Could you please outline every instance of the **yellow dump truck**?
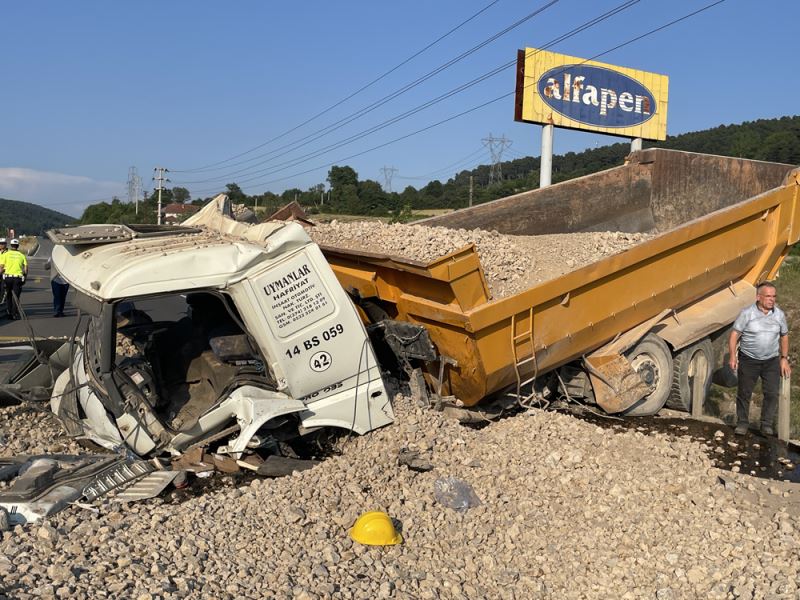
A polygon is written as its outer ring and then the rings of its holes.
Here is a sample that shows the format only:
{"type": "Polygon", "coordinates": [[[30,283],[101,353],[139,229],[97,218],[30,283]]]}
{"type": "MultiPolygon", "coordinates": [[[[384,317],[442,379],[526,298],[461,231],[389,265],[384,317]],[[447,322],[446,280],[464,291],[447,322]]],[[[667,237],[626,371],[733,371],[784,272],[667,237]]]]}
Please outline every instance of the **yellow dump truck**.
{"type": "MultiPolygon", "coordinates": [[[[705,392],[716,370],[724,362],[724,334],[741,309],[754,301],[756,284],[774,278],[789,249],[800,238],[800,172],[789,165],[659,149],[632,152],[624,166],[422,221],[427,225],[469,229],[478,228],[519,235],[605,231],[650,232],[655,236],[626,250],[502,299],[492,300],[474,246],[467,247],[428,263],[325,246],[321,248],[343,287],[356,298],[365,319],[423,326],[437,355],[423,366],[430,387],[442,396],[451,395],[466,407],[510,391],[521,402],[531,402],[547,394],[544,382],[562,394],[589,398],[608,412],[635,415],[656,414],[665,404],[691,411],[694,398],[705,392]]],[[[403,344],[402,332],[391,331],[395,343],[403,344]]],[[[409,329],[407,341],[417,336],[409,329]]]]}

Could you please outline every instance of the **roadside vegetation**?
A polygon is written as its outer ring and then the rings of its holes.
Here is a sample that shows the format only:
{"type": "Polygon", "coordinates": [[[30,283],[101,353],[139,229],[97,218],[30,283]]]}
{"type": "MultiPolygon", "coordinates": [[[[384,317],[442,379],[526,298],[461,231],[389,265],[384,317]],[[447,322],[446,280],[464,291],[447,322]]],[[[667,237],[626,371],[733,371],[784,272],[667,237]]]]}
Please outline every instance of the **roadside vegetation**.
{"type": "Polygon", "coordinates": [[[793,439],[800,439],[800,362],[798,358],[800,354],[800,255],[789,256],[781,269],[776,284],[778,288],[778,303],[786,313],[790,331],[790,354],[792,361],[791,408],[792,406],[791,434],[793,439]]]}
{"type": "MultiPolygon", "coordinates": [[[[296,200],[308,214],[345,214],[386,218],[396,222],[406,222],[420,217],[416,213],[432,214],[436,210],[464,208],[469,204],[470,178],[473,184],[473,203],[477,204],[538,188],[540,157],[523,157],[501,163],[502,181],[490,182],[490,164],[455,173],[446,181],[433,180],[420,188],[409,186],[399,192],[386,192],[377,181],[362,178],[351,166],[332,166],[325,180],[305,190],[290,188],[279,194],[268,191],[258,194],[248,195],[234,182],[219,187],[236,203],[258,208],[258,215],[266,217],[281,207],[296,200]]],[[[647,143],[646,147],[657,147],[795,164],[800,164],[800,115],[773,119],[765,119],[674,136],[661,143],[647,143]]],[[[630,150],[630,143],[622,142],[577,153],[571,152],[553,157],[553,181],[557,183],[620,165],[630,150]]],[[[81,218],[81,223],[155,223],[157,197],[152,194],[139,203],[138,215],[133,204],[117,200],[89,205],[81,218]]],[[[188,189],[181,187],[173,187],[162,192],[162,205],[174,202],[204,205],[209,198],[191,198],[188,189]]]]}

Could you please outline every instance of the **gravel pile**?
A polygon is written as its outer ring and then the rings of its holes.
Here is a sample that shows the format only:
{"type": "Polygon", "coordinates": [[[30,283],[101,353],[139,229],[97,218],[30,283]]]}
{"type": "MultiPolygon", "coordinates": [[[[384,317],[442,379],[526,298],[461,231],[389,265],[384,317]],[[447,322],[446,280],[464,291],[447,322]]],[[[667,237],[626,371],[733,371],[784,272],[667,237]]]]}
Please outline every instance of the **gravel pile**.
{"type": "MultiPolygon", "coordinates": [[[[73,440],[67,437],[58,419],[49,410],[49,404],[43,404],[36,408],[24,405],[8,407],[0,407],[0,457],[6,457],[24,454],[41,454],[52,453],[77,454],[88,452],[73,440]]],[[[0,482],[1,488],[4,482],[0,482]]]]}
{"type": "Polygon", "coordinates": [[[500,234],[496,231],[453,229],[417,225],[387,224],[374,221],[365,221],[345,223],[333,221],[311,228],[309,233],[315,242],[325,245],[385,254],[429,262],[472,243],[476,246],[493,298],[503,298],[626,249],[653,236],[639,233],[607,232],[516,236],[500,234]]]}
{"type": "MultiPolygon", "coordinates": [[[[98,513],[74,507],[44,522],[2,533],[0,544],[0,590],[16,598],[282,598],[300,600],[324,598],[796,598],[799,584],[797,494],[745,476],[717,471],[697,441],[638,431],[613,431],[558,413],[532,411],[474,430],[443,419],[440,413],[420,409],[398,396],[396,424],[342,443],[342,452],[310,470],[279,480],[226,479],[197,496],[178,491],[164,498],[126,505],[101,500],[98,513]],[[361,512],[383,509],[400,522],[404,544],[385,548],[360,546],[348,539],[347,531],[361,512]],[[481,504],[462,513],[438,504],[434,498],[436,480],[455,476],[471,485],[481,504]],[[396,463],[401,449],[415,450],[434,465],[433,471],[418,473],[396,463]],[[730,481],[721,485],[720,473],[730,481]]],[[[15,415],[10,425],[8,408],[0,410],[10,448],[26,447],[25,438],[53,436],[49,425],[30,414],[15,415]]]]}

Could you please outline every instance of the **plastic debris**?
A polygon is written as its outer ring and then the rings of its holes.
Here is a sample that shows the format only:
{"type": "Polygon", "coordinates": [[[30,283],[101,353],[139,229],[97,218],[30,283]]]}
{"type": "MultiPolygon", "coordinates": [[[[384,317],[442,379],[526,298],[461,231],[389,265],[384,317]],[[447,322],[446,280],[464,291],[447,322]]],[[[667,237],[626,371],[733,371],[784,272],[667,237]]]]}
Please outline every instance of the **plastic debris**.
{"type": "Polygon", "coordinates": [[[437,502],[449,508],[460,511],[465,511],[482,503],[469,483],[454,477],[438,478],[434,484],[434,497],[437,502]]]}

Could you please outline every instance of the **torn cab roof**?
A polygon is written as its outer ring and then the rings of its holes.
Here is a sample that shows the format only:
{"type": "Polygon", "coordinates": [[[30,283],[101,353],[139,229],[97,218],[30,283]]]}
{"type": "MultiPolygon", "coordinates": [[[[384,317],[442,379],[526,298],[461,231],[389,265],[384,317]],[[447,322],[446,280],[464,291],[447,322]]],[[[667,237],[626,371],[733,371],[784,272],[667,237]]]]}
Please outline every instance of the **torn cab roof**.
{"type": "Polygon", "coordinates": [[[100,240],[89,246],[84,241],[74,244],[61,242],[54,247],[52,257],[54,266],[70,284],[87,295],[102,300],[113,300],[181,290],[204,289],[222,289],[244,278],[261,264],[312,242],[301,226],[291,223],[269,223],[256,226],[259,241],[214,230],[204,226],[189,228],[173,228],[158,235],[135,236],[126,239],[117,231],[118,238],[123,237],[122,241],[100,240]]]}

